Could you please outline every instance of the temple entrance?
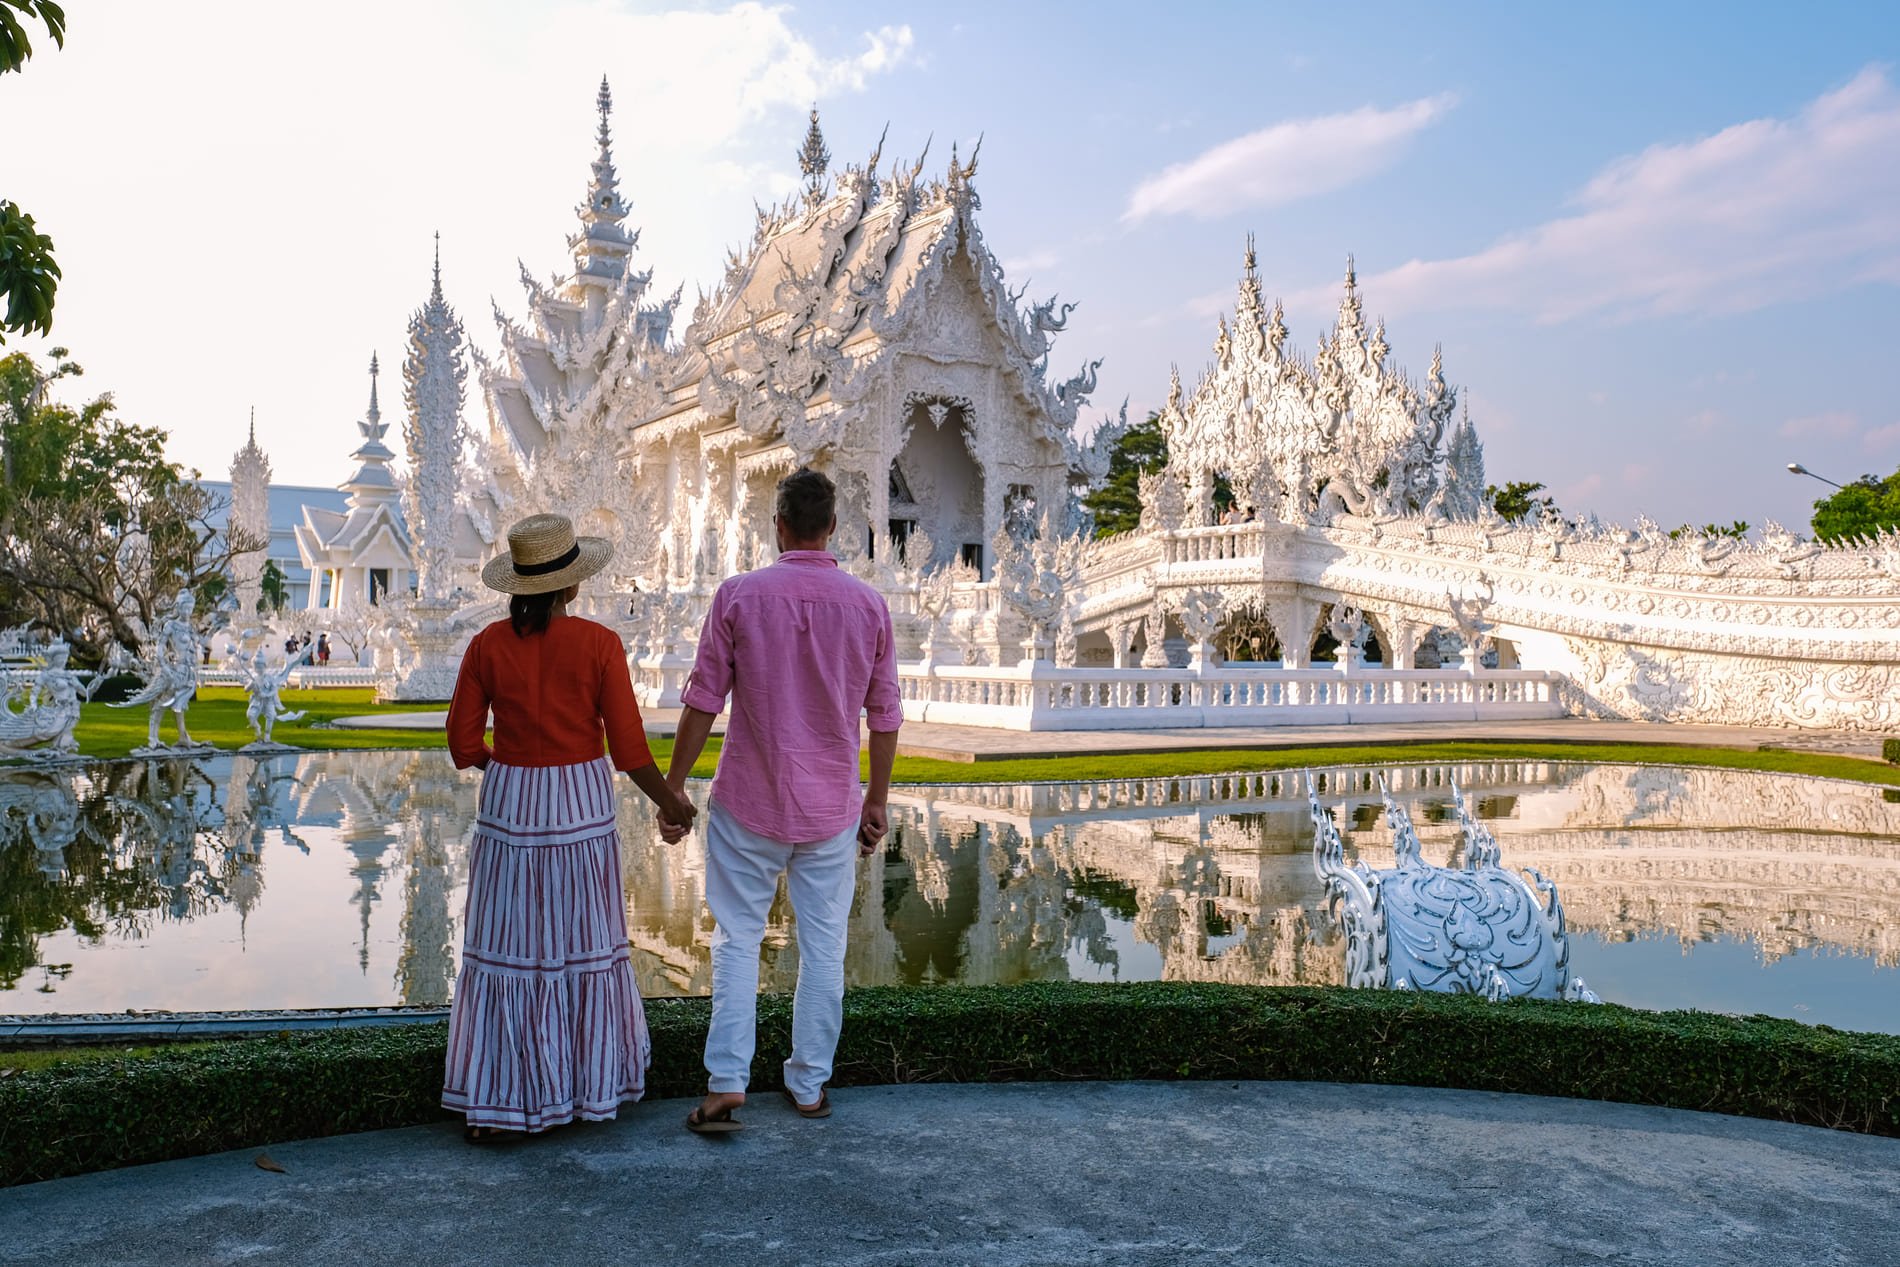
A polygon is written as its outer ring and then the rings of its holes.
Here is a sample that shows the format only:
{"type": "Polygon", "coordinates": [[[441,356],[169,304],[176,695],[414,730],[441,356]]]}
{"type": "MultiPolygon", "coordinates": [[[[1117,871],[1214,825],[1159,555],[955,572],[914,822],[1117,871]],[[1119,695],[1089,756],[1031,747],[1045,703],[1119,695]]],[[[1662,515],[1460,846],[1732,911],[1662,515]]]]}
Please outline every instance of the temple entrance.
{"type": "Polygon", "coordinates": [[[920,530],[928,536],[932,548],[930,560],[906,560],[909,566],[941,567],[958,560],[984,562],[984,479],[970,451],[971,404],[962,398],[913,396],[906,400],[906,440],[890,471],[890,530],[894,543],[920,530]]]}

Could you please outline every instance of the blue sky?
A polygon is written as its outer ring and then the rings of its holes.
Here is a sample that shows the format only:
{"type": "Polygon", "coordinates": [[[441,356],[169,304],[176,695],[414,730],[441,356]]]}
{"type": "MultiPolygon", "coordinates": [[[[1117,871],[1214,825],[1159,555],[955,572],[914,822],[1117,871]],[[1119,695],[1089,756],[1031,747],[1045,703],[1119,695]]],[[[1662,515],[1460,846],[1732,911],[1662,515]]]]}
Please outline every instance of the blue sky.
{"type": "Polygon", "coordinates": [[[1231,297],[1246,233],[1256,233],[1263,285],[1286,299],[1294,343],[1308,351],[1330,317],[1346,253],[1355,253],[1369,313],[1386,315],[1395,359],[1421,375],[1437,342],[1484,438],[1492,478],[1545,480],[1566,510],[1665,522],[1774,518],[1802,529],[1817,486],[1782,469],[1792,459],[1839,479],[1900,468],[1900,420],[1887,347],[1900,321],[1900,8],[1890,5],[1351,6],[1178,4],[752,5],[336,3],[315,26],[286,6],[118,3],[74,5],[68,46],[0,83],[1,184],[53,233],[67,271],[56,333],[133,418],[170,428],[177,458],[221,474],[253,404],[280,481],[329,484],[346,476],[370,350],[398,362],[406,317],[426,295],[431,232],[442,230],[445,285],[479,343],[494,348],[488,296],[520,313],[515,258],[543,277],[559,268],[591,147],[593,88],[604,70],[614,82],[616,153],[656,282],[694,294],[750,230],[752,205],[790,190],[805,108],[816,100],[835,156],[861,158],[889,122],[887,154],[910,158],[932,134],[931,167],[982,133],[982,224],[1013,280],[1080,303],[1053,361],[1066,374],[1085,357],[1106,357],[1096,405],[1145,412],[1164,396],[1170,363],[1192,381],[1231,297]]]}

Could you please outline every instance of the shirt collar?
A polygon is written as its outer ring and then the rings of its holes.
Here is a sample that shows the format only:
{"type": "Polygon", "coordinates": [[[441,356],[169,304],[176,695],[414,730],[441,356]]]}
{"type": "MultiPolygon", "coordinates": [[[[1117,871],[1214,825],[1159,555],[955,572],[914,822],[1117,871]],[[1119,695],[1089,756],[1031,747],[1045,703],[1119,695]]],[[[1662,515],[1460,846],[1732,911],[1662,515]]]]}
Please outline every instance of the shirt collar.
{"type": "Polygon", "coordinates": [[[835,556],[827,550],[787,550],[780,553],[777,562],[787,564],[837,568],[838,562],[835,556]]]}

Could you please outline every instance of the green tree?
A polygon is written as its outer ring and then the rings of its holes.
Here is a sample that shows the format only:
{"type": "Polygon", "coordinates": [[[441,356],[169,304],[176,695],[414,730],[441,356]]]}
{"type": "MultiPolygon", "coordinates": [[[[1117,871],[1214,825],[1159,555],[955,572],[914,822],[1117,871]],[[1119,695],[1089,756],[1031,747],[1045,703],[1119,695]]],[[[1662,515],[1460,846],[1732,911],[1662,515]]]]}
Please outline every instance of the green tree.
{"type": "MultiPolygon", "coordinates": [[[[6,303],[0,316],[0,344],[6,332],[50,334],[56,287],[61,274],[53,255],[52,239],[37,230],[33,218],[12,201],[0,200],[0,295],[6,303]]],[[[56,46],[63,47],[66,21],[62,7],[53,0],[0,0],[0,73],[19,71],[33,54],[30,32],[23,19],[40,19],[56,46]]]]}
{"type": "Polygon", "coordinates": [[[1502,486],[1487,486],[1486,495],[1499,516],[1509,522],[1520,522],[1528,518],[1538,518],[1546,514],[1560,514],[1553,498],[1548,496],[1540,497],[1535,495],[1547,487],[1541,482],[1514,481],[1502,486]]]}
{"type": "Polygon", "coordinates": [[[1814,538],[1827,543],[1847,542],[1871,537],[1884,530],[1900,528],[1900,470],[1883,479],[1867,474],[1815,503],[1811,526],[1814,538]]]}
{"type": "Polygon", "coordinates": [[[258,607],[259,613],[275,613],[283,611],[288,603],[288,577],[275,560],[267,558],[260,576],[260,597],[258,607]]]}
{"type": "Polygon", "coordinates": [[[220,534],[214,522],[221,506],[203,487],[162,456],[166,435],[159,429],[135,425],[118,417],[109,394],[75,408],[52,397],[50,383],[83,372],[61,352],[50,374],[23,353],[0,358],[0,444],[4,444],[4,483],[0,485],[0,626],[29,623],[68,639],[82,662],[101,662],[113,644],[136,647],[169,600],[184,587],[203,591],[211,578],[228,576],[230,555],[263,547],[242,531],[220,534]]]}
{"type": "Polygon", "coordinates": [[[1698,527],[1686,523],[1668,532],[1668,537],[1672,539],[1695,538],[1717,538],[1724,537],[1739,540],[1745,539],[1752,526],[1745,521],[1737,520],[1727,525],[1711,523],[1698,527]]]}
{"type": "Polygon", "coordinates": [[[1102,485],[1085,496],[1082,503],[1095,515],[1095,537],[1100,538],[1134,530],[1139,524],[1141,513],[1139,477],[1161,471],[1167,462],[1167,450],[1157,414],[1150,414],[1145,421],[1128,429],[1116,444],[1110,459],[1109,469],[1102,485]]]}

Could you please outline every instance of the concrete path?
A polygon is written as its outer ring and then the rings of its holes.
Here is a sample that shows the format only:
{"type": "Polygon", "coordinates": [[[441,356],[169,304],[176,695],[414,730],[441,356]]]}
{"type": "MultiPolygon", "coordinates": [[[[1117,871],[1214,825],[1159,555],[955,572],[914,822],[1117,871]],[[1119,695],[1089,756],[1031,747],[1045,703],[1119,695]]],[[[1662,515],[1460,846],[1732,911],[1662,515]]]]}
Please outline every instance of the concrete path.
{"type": "Polygon", "coordinates": [[[683,1131],[684,1101],[634,1106],[615,1124],[575,1127],[505,1148],[468,1148],[453,1124],[271,1146],[286,1175],[256,1169],[257,1149],[0,1191],[0,1261],[27,1265],[146,1264],[664,1264],[1003,1267],[1036,1264],[1697,1264],[1879,1264],[1900,1262],[1900,1140],[1670,1110],[1483,1093],[1291,1083],[1137,1083],[844,1089],[829,1121],[801,1122],[771,1094],[754,1097],[743,1134],[717,1141],[683,1131]]]}
{"type": "MultiPolygon", "coordinates": [[[[1096,755],[1133,752],[1350,746],[1395,742],[1451,742],[1477,740],[1558,743],[1636,743],[1733,748],[1750,751],[1766,748],[1784,748],[1878,759],[1882,736],[1868,733],[1649,723],[1568,718],[1555,720],[1091,731],[1025,732],[907,721],[899,734],[901,755],[975,762],[1023,757],[1096,755]]],[[[416,712],[345,717],[333,723],[340,728],[441,729],[444,712],[416,712]]],[[[644,716],[649,734],[672,737],[679,710],[652,710],[644,716]]],[[[715,733],[723,733],[724,717],[715,724],[715,733]]]]}

